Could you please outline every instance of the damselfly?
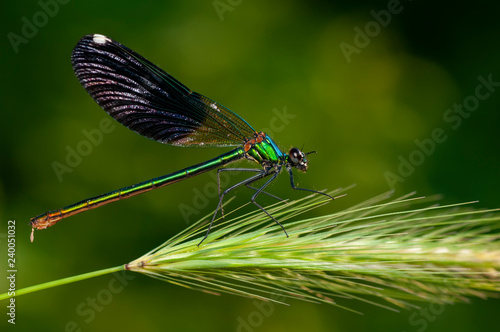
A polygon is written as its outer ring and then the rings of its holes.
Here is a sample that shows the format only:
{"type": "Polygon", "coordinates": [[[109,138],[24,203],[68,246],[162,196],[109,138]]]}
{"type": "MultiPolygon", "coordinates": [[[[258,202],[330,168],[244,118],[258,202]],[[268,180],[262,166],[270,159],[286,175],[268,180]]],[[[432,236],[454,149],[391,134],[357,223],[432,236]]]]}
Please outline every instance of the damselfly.
{"type": "Polygon", "coordinates": [[[198,93],[192,91],[173,77],[135,52],[103,35],[95,34],[83,37],[77,44],[72,53],[72,65],[77,78],[90,95],[106,112],[123,125],[141,135],[165,144],[186,147],[227,147],[232,146],[236,148],[213,159],[172,173],[101,195],[83,200],[60,209],[47,212],[31,219],[33,229],[44,229],[53,225],[62,219],[109,203],[136,195],[180,181],[211,170],[218,169],[219,201],[202,243],[206,238],[217,214],[222,208],[223,199],[226,194],[243,185],[256,190],[250,200],[281,227],[287,236],[286,229],[255,200],[284,168],[289,173],[291,188],[322,194],[332,199],[330,195],[319,191],[296,187],[293,178],[292,167],[304,172],[308,169],[307,155],[315,151],[306,153],[295,147],[291,148],[288,153],[282,152],[272,138],[263,132],[257,132],[242,118],[224,106],[198,93]],[[247,179],[229,187],[221,192],[220,185],[220,172],[236,172],[234,171],[255,173],[247,179]],[[223,166],[242,159],[250,160],[259,163],[262,168],[220,168],[223,166]],[[252,182],[271,176],[264,184],[257,188],[251,187],[252,182]]]}

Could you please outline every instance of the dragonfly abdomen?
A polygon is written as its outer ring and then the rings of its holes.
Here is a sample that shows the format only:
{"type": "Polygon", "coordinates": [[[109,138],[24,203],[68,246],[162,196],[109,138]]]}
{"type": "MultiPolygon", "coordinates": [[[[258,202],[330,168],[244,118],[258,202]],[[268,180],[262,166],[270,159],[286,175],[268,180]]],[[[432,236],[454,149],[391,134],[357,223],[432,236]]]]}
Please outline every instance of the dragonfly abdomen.
{"type": "Polygon", "coordinates": [[[60,209],[47,212],[31,219],[31,227],[38,229],[44,229],[53,225],[62,219],[79,213],[88,210],[119,200],[140,194],[158,188],[169,185],[182,180],[223,166],[227,164],[245,158],[245,153],[243,148],[237,148],[210,160],[178,171],[170,174],[159,177],[130,186],[115,190],[111,192],[87,199],[83,200],[60,209]]]}

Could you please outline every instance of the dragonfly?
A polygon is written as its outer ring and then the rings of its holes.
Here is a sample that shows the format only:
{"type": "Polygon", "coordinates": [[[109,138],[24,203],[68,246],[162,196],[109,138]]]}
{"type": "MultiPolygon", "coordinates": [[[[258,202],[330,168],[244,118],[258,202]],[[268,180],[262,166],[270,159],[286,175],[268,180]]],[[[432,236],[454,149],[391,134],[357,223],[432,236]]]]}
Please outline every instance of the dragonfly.
{"type": "Polygon", "coordinates": [[[230,192],[244,185],[256,191],[250,201],[281,227],[287,237],[288,235],[284,227],[255,200],[262,193],[279,198],[264,191],[269,184],[275,180],[282,170],[287,170],[292,188],[324,195],[333,200],[332,196],[320,191],[295,186],[292,168],[306,173],[308,166],[307,155],[316,151],[305,153],[293,146],[287,153],[282,151],[269,135],[263,132],[257,132],[242,118],[232,111],[211,99],[193,91],[170,75],[140,55],[123,45],[101,34],[85,35],[73,49],[71,57],[73,69],[79,81],[92,98],[112,117],[127,128],[143,136],[161,143],[181,147],[235,147],[234,149],[209,160],[166,175],[80,201],[62,208],[44,213],[32,218],[30,224],[32,228],[31,241],[35,229],[45,229],[70,216],[175,183],[209,171],[217,169],[217,177],[219,196],[219,202],[204,237],[198,246],[207,238],[219,210],[223,218],[222,204],[224,197],[230,192]],[[220,180],[220,172],[245,172],[252,173],[250,177],[221,191],[220,180]],[[260,164],[261,168],[222,168],[226,165],[244,159],[260,164]],[[268,177],[267,181],[259,187],[252,187],[252,183],[268,177]]]}

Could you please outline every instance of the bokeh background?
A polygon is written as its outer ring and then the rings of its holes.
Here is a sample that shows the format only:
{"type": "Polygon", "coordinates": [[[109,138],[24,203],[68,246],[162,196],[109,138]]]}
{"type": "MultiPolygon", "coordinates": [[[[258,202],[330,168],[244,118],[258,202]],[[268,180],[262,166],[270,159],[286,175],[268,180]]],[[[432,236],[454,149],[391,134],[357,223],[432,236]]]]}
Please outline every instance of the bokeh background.
{"type": "MultiPolygon", "coordinates": [[[[490,0],[470,3],[440,3],[426,1],[356,1],[188,1],[11,1],[4,3],[1,16],[1,56],[0,204],[2,268],[6,265],[6,225],[9,218],[17,220],[17,288],[90,271],[123,264],[145,253],[216,207],[217,199],[203,193],[207,200],[191,215],[182,214],[182,207],[193,207],[196,193],[206,191],[215,180],[208,174],[150,193],[75,216],[46,231],[37,231],[34,244],[29,242],[29,218],[88,197],[159,176],[222,154],[225,149],[184,149],[162,145],[139,136],[118,124],[71,170],[58,179],[52,163],[65,163],[69,148],[75,149],[87,139],[82,132],[95,130],[108,115],[95,104],[74,77],[69,56],[78,39],[89,33],[103,33],[137,51],[189,86],[237,112],[257,129],[270,128],[276,141],[287,151],[292,145],[319,152],[310,156],[309,173],[296,176],[301,186],[319,189],[343,187],[357,183],[348,196],[311,213],[331,213],[392,188],[399,194],[415,191],[422,195],[443,194],[443,203],[479,200],[478,207],[499,207],[499,90],[493,92],[457,126],[443,118],[448,109],[475,95],[479,75],[500,82],[499,3],[490,0]],[[416,140],[424,141],[439,127],[448,137],[391,186],[387,179],[388,172],[396,175],[402,159],[418,158],[416,140]],[[9,38],[14,34],[23,37],[23,26],[35,19],[39,26],[36,31],[24,30],[29,36],[14,48],[9,38]],[[399,12],[383,16],[385,26],[376,23],[372,13],[390,10],[399,12]],[[355,36],[368,27],[369,37],[355,36]],[[348,57],[343,50],[354,50],[348,57]]],[[[109,286],[111,275],[20,297],[17,301],[17,324],[11,330],[65,331],[71,321],[82,331],[136,330],[147,331],[247,331],[238,325],[257,311],[254,301],[227,294],[219,297],[182,288],[139,275],[129,275],[128,285],[105,304],[92,310],[87,302],[109,286]]],[[[403,310],[397,313],[352,300],[342,303],[365,313],[362,317],[335,307],[290,301],[291,306],[276,306],[252,331],[476,331],[488,329],[500,307],[500,300],[472,299],[470,304],[447,305],[424,319],[416,310],[403,310]]],[[[281,197],[296,199],[302,194],[291,191],[285,174],[269,190],[281,197]]],[[[248,200],[251,193],[243,188],[228,208],[236,207],[248,200]]],[[[8,326],[2,301],[1,330],[8,326]]],[[[6,278],[0,278],[3,293],[6,278]]],[[[263,203],[273,202],[263,196],[263,203]]]]}

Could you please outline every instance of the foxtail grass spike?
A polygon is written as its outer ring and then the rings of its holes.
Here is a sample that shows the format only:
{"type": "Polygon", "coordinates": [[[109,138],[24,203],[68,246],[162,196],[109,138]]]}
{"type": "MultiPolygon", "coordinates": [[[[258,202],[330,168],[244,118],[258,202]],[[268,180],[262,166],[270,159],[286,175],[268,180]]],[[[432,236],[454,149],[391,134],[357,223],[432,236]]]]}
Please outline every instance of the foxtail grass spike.
{"type": "MultiPolygon", "coordinates": [[[[19,291],[19,295],[108,273],[122,269],[140,273],[181,286],[214,294],[229,293],[246,297],[285,303],[293,299],[330,304],[353,311],[354,299],[392,310],[418,306],[418,301],[441,303],[465,302],[472,297],[486,298],[498,295],[500,290],[500,209],[473,209],[474,202],[440,205],[433,199],[408,195],[392,199],[393,193],[386,193],[336,213],[318,216],[309,212],[329,202],[322,196],[315,195],[291,202],[278,202],[265,208],[287,227],[289,238],[284,237],[278,224],[269,224],[266,214],[260,210],[243,214],[239,207],[237,213],[227,213],[224,220],[215,224],[210,234],[200,247],[199,242],[205,235],[204,225],[211,217],[205,218],[141,257],[117,268],[100,271],[31,287],[19,291]]],[[[346,189],[327,193],[336,198],[343,196],[346,189]]],[[[8,298],[7,294],[1,294],[0,300],[8,298]]]]}

